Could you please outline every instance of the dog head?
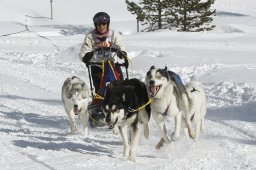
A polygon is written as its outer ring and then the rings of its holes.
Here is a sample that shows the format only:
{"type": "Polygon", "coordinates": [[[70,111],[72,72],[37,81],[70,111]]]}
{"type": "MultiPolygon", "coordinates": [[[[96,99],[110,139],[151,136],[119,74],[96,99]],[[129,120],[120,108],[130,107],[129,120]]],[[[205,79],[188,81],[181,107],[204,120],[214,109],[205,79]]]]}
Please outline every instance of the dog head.
{"type": "Polygon", "coordinates": [[[151,98],[160,98],[163,94],[164,96],[164,90],[167,86],[169,81],[169,77],[167,67],[166,67],[163,69],[156,69],[153,65],[147,73],[146,78],[146,84],[148,93],[151,98]]]}
{"type": "Polygon", "coordinates": [[[126,106],[125,108],[126,95],[124,92],[123,88],[119,81],[113,81],[107,86],[104,98],[102,105],[103,111],[106,117],[106,122],[111,130],[115,125],[123,123],[126,117],[126,106]]]}
{"type": "Polygon", "coordinates": [[[67,98],[71,100],[73,104],[73,111],[75,115],[78,115],[81,110],[83,109],[87,109],[88,105],[88,103],[89,93],[87,88],[84,82],[80,79],[76,77],[72,77],[72,78],[69,82],[67,86],[68,86],[66,93],[67,98]]]}

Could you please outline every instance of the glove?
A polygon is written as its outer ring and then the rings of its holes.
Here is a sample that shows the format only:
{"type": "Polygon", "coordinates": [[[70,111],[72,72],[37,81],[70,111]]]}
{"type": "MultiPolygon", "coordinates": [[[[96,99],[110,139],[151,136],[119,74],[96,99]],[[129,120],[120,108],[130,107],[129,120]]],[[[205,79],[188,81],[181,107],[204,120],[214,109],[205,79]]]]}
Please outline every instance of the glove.
{"type": "Polygon", "coordinates": [[[113,52],[117,53],[121,51],[121,48],[117,45],[112,45],[110,48],[111,52],[113,52]]]}
{"type": "Polygon", "coordinates": [[[89,62],[92,58],[94,54],[94,52],[92,51],[87,53],[86,53],[84,57],[83,56],[82,60],[86,65],[88,67],[90,63],[89,62]]]}
{"type": "Polygon", "coordinates": [[[124,51],[119,51],[118,50],[117,55],[120,59],[124,59],[127,58],[127,53],[124,51]]]}

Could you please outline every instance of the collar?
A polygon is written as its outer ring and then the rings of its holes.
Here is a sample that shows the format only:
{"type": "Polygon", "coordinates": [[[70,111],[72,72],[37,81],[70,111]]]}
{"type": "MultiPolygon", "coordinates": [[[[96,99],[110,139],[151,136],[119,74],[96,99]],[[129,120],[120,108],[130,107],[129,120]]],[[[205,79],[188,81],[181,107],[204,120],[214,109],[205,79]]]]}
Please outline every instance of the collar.
{"type": "Polygon", "coordinates": [[[92,33],[94,37],[100,39],[105,37],[109,37],[110,36],[110,32],[109,28],[108,31],[102,34],[97,31],[97,29],[94,29],[92,33]]]}

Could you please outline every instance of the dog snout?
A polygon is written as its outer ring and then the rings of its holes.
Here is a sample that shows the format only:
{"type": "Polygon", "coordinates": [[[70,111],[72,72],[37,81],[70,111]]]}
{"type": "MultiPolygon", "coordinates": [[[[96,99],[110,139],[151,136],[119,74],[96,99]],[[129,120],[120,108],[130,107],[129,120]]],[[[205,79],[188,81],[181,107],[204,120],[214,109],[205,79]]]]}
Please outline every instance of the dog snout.
{"type": "Polygon", "coordinates": [[[77,109],[78,107],[77,103],[76,105],[75,103],[74,108],[77,109]]]}
{"type": "Polygon", "coordinates": [[[155,81],[154,80],[150,80],[149,84],[151,85],[155,85],[155,81]]]}

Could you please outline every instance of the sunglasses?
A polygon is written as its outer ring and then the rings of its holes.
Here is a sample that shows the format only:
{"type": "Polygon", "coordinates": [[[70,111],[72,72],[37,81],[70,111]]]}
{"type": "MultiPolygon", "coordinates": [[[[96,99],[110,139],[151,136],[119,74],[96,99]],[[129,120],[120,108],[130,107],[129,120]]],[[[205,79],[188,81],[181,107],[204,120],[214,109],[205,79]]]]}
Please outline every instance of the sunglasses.
{"type": "Polygon", "coordinates": [[[99,26],[103,25],[104,26],[108,24],[105,22],[99,22],[101,23],[96,23],[97,26],[99,26]]]}

